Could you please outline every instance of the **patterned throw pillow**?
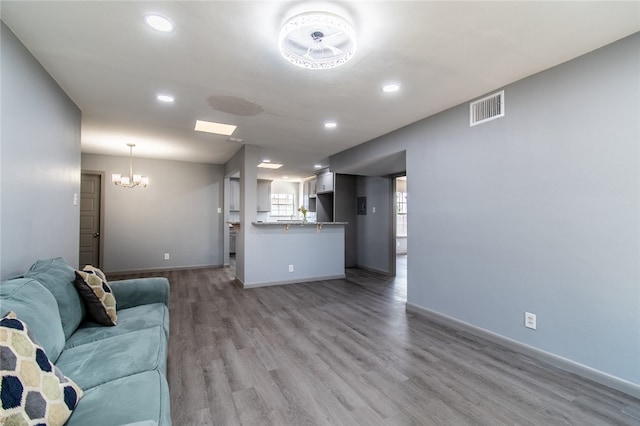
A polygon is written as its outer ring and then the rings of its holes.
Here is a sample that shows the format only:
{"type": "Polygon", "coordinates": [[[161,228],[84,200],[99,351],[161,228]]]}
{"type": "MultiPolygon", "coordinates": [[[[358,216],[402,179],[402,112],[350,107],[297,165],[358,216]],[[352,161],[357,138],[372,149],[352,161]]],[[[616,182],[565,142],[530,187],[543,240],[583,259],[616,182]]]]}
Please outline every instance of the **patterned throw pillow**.
{"type": "Polygon", "coordinates": [[[50,361],[41,346],[37,343],[25,324],[17,318],[15,312],[9,312],[0,322],[0,425],[63,425],[67,420],[83,395],[83,391],[71,380],[63,375],[50,361]]]}
{"type": "Polygon", "coordinates": [[[90,265],[86,265],[82,271],[76,271],[76,279],[74,282],[75,286],[85,303],[87,309],[93,318],[99,323],[105,325],[112,326],[116,325],[117,319],[115,298],[103,272],[101,270],[90,265]]]}

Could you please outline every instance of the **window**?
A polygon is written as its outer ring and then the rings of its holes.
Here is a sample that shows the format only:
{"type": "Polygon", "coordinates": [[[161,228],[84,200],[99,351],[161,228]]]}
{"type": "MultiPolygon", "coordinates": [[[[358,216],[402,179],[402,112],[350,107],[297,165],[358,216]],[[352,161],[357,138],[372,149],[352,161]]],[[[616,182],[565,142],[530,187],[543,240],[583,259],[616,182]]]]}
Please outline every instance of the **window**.
{"type": "Polygon", "coordinates": [[[396,192],[396,206],[397,224],[396,235],[402,237],[407,237],[407,196],[406,192],[396,192]]]}
{"type": "Polygon", "coordinates": [[[271,197],[271,216],[283,216],[290,217],[294,215],[296,211],[294,207],[294,194],[278,194],[274,193],[271,197]]]}

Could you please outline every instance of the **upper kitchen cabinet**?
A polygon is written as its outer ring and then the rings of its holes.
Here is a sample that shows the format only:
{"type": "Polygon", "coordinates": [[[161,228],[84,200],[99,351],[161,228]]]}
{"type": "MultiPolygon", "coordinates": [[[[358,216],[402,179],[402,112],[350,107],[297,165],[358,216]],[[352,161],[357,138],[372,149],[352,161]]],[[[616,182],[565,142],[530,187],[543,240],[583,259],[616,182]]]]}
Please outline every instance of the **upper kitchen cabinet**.
{"type": "Polygon", "coordinates": [[[271,186],[272,180],[267,180],[259,179],[257,182],[257,212],[271,212],[271,186]]]}
{"type": "Polygon", "coordinates": [[[316,196],[317,179],[313,178],[305,182],[305,187],[309,198],[315,198],[316,196]]]}
{"type": "Polygon", "coordinates": [[[303,188],[303,206],[311,212],[316,212],[316,182],[318,181],[314,178],[303,182],[302,186],[303,188]]]}
{"type": "Polygon", "coordinates": [[[230,211],[239,211],[240,207],[240,182],[238,178],[230,178],[230,203],[229,207],[230,211]]]}
{"type": "Polygon", "coordinates": [[[329,193],[334,191],[334,174],[328,171],[326,171],[318,175],[317,174],[316,193],[318,194],[329,193]]]}

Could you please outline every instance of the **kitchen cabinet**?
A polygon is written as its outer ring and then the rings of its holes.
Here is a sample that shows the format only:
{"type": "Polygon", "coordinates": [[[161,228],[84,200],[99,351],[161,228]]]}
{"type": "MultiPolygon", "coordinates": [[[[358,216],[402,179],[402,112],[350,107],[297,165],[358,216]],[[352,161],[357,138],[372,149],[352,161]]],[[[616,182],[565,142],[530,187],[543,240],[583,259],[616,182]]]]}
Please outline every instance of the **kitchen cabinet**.
{"type": "Polygon", "coordinates": [[[270,180],[259,179],[257,182],[257,212],[271,212],[271,185],[272,181],[270,180]]]}
{"type": "Polygon", "coordinates": [[[316,197],[316,193],[317,179],[315,178],[306,182],[307,190],[309,198],[314,198],[316,197]]]}
{"type": "Polygon", "coordinates": [[[315,178],[310,180],[303,182],[303,206],[310,212],[316,212],[316,180],[315,178]]]}
{"type": "Polygon", "coordinates": [[[239,179],[235,178],[230,178],[230,203],[229,207],[230,211],[239,211],[240,207],[240,183],[239,179]]]}
{"type": "Polygon", "coordinates": [[[334,191],[334,174],[327,171],[317,176],[316,190],[316,194],[330,193],[334,191]]]}
{"type": "Polygon", "coordinates": [[[236,231],[234,227],[230,225],[229,230],[229,250],[230,254],[235,254],[236,252],[236,231]]]}

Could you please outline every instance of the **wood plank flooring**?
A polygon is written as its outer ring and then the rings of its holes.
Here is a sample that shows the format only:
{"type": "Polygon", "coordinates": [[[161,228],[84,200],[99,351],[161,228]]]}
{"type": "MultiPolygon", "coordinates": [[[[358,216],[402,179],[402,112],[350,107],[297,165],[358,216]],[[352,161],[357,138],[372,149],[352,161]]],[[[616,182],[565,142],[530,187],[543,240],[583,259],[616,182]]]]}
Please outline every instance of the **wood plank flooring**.
{"type": "MultiPolygon", "coordinates": [[[[171,282],[169,359],[168,370],[173,424],[177,426],[206,425],[627,425],[640,425],[640,400],[562,371],[473,336],[450,329],[405,312],[406,292],[401,276],[397,280],[361,270],[348,270],[346,279],[243,290],[232,284],[233,269],[186,270],[148,275],[167,276],[171,282]]],[[[133,277],[129,275],[108,277],[114,279],[133,277]]]]}

